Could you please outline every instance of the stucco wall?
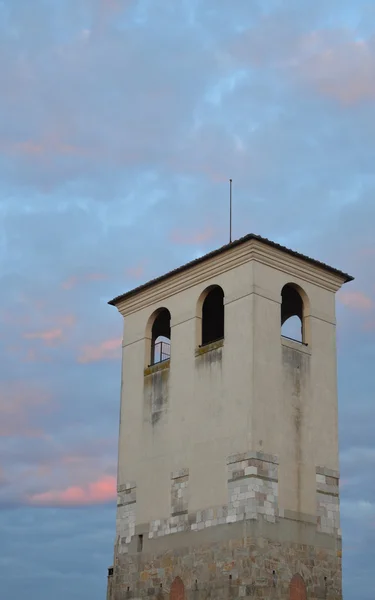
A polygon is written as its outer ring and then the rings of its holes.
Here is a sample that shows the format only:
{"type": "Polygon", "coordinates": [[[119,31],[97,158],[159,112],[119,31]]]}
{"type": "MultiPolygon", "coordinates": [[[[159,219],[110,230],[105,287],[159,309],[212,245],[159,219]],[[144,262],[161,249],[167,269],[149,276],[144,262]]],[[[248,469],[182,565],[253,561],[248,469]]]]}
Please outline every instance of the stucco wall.
{"type": "Polygon", "coordinates": [[[123,378],[119,454],[119,484],[137,481],[137,523],[170,516],[169,480],[171,471],[187,467],[189,471],[189,507],[193,510],[225,503],[227,496],[225,468],[227,455],[252,449],[277,454],[280,461],[279,501],[282,508],[312,514],[316,512],[314,497],[316,464],[338,470],[337,441],[337,411],[334,292],[282,270],[254,260],[225,271],[130,314],[124,323],[123,378]],[[203,291],[212,284],[221,285],[225,295],[225,338],[223,346],[206,353],[196,353],[201,318],[196,305],[203,291]],[[306,293],[306,315],[307,347],[282,339],[280,333],[281,287],[290,282],[298,284],[306,293]],[[148,358],[147,325],[152,314],[160,307],[166,307],[171,312],[171,360],[162,371],[145,375],[148,358]]]}
{"type": "Polygon", "coordinates": [[[182,577],[175,589],[186,590],[186,598],[237,598],[242,597],[287,598],[293,575],[302,576],[310,599],[325,597],[341,600],[341,539],[339,512],[335,314],[335,293],[345,281],[342,277],[253,240],[142,291],[118,304],[124,320],[118,476],[118,503],[114,571],[109,580],[110,599],[154,597],[160,600],[171,591],[176,575],[182,577]],[[225,316],[225,340],[200,349],[201,296],[210,285],[220,285],[224,292],[225,316]],[[304,299],[304,345],[280,337],[281,290],[287,282],[297,285],[304,299]],[[163,306],[171,313],[171,359],[159,365],[149,367],[152,315],[163,306]]]}

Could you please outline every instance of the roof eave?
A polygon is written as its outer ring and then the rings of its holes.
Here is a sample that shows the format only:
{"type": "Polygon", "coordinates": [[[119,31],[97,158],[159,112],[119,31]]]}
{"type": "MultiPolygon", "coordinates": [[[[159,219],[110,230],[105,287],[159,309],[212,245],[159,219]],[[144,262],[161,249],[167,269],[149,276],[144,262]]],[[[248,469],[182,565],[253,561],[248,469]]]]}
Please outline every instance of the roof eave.
{"type": "Polygon", "coordinates": [[[190,262],[149,281],[110,300],[108,304],[115,307],[120,303],[129,298],[161,282],[198,264],[200,264],[234,247],[251,240],[256,240],[267,245],[275,248],[279,250],[323,269],[343,279],[343,284],[353,281],[354,277],[317,260],[304,255],[281,245],[277,243],[262,237],[255,234],[249,234],[241,238],[214,250],[201,257],[190,262]]]}

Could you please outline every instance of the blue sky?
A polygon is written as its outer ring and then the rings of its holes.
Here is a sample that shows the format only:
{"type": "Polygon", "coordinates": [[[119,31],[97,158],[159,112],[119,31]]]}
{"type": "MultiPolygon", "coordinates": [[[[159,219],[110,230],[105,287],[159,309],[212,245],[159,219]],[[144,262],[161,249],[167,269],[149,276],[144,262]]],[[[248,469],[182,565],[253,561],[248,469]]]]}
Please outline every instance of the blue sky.
{"type": "Polygon", "coordinates": [[[373,367],[375,359],[375,173],[375,6],[372,1],[332,0],[179,0],[1,0],[0,5],[0,249],[2,297],[0,315],[0,581],[3,598],[39,600],[103,600],[107,567],[111,564],[115,529],[115,487],[120,374],[121,316],[105,303],[113,297],[228,241],[228,179],[233,177],[234,237],[255,232],[352,273],[357,278],[337,295],[344,591],[346,600],[374,600],[373,568],[375,537],[375,413],[373,367]]]}

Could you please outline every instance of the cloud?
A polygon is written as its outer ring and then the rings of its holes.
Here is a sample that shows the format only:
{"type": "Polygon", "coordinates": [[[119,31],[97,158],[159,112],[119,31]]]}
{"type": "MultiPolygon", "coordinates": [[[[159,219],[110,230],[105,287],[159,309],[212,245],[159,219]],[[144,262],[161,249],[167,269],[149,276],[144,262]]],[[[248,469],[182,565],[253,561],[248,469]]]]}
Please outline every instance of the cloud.
{"type": "MultiPolygon", "coordinates": [[[[23,339],[32,341],[35,340],[44,342],[46,345],[51,346],[55,345],[64,341],[67,331],[69,331],[76,322],[76,317],[72,314],[68,315],[62,316],[56,316],[53,318],[49,318],[45,315],[45,320],[53,320],[54,325],[60,325],[48,329],[36,331],[26,332],[22,334],[23,339]]],[[[27,348],[28,359],[32,361],[35,360],[36,354],[35,348],[27,348]]],[[[17,346],[13,349],[17,350],[17,346]]]]}
{"type": "Polygon", "coordinates": [[[25,438],[42,437],[45,432],[39,421],[39,416],[44,412],[48,412],[55,408],[51,393],[41,387],[25,381],[19,381],[7,382],[3,380],[1,385],[0,396],[0,437],[21,437],[25,438]]]}
{"type": "Polygon", "coordinates": [[[126,274],[130,279],[134,279],[137,280],[143,278],[145,274],[145,261],[144,261],[132,267],[128,267],[126,270],[126,274]]]}
{"type": "Polygon", "coordinates": [[[366,321],[363,325],[363,330],[368,332],[375,331],[375,318],[374,320],[368,321],[366,321]]]}
{"type": "Polygon", "coordinates": [[[91,282],[104,281],[108,279],[108,275],[101,273],[89,273],[80,277],[76,276],[71,276],[62,282],[61,287],[65,290],[70,290],[79,285],[87,282],[91,282]]]}
{"type": "Polygon", "coordinates": [[[24,155],[35,160],[43,160],[43,163],[53,155],[76,155],[89,153],[89,150],[80,148],[74,146],[55,139],[49,140],[39,140],[35,141],[31,140],[27,140],[19,142],[15,142],[9,145],[0,145],[0,149],[5,153],[20,155],[24,155]]]}
{"type": "Polygon", "coordinates": [[[197,245],[206,243],[214,238],[215,234],[215,228],[209,226],[204,229],[199,231],[195,231],[189,232],[178,229],[172,231],[170,236],[171,242],[175,244],[188,245],[197,245]]]}
{"type": "Polygon", "coordinates": [[[84,346],[78,358],[78,362],[84,364],[109,360],[116,360],[121,357],[121,348],[122,338],[115,338],[106,340],[96,345],[88,345],[84,346]]]}
{"type": "Polygon", "coordinates": [[[97,504],[101,504],[114,501],[117,493],[116,478],[109,476],[105,476],[92,483],[87,484],[83,486],[73,486],[63,490],[53,490],[33,495],[29,497],[30,504],[48,506],[75,506],[97,504]]]}
{"type": "Polygon", "coordinates": [[[355,40],[355,31],[329,31],[314,32],[305,38],[302,43],[309,56],[300,66],[301,77],[305,80],[323,95],[330,97],[345,106],[352,106],[359,103],[375,99],[375,37],[365,40],[355,40]]]}
{"type": "Polygon", "coordinates": [[[115,506],[84,505],[108,498],[106,490],[116,473],[122,318],[106,301],[134,286],[134,281],[152,279],[228,241],[229,178],[233,177],[233,237],[254,231],[353,274],[356,282],[343,288],[337,302],[339,391],[339,414],[344,544],[352,549],[349,561],[344,557],[344,598],[373,600],[371,550],[374,545],[373,514],[360,503],[373,503],[375,491],[372,479],[374,406],[372,388],[374,297],[373,257],[375,210],[375,117],[372,86],[367,77],[372,67],[375,20],[366,0],[330,0],[274,2],[213,0],[182,2],[162,0],[104,3],[100,0],[65,0],[61,2],[3,0],[0,7],[0,70],[3,78],[0,99],[0,273],[2,296],[0,320],[1,395],[0,428],[1,483],[0,488],[0,528],[2,532],[1,576],[3,597],[83,600],[105,592],[105,572],[113,556],[115,506]],[[17,508],[17,520],[8,510],[17,508]],[[38,394],[47,398],[38,404],[38,394]]]}
{"type": "Polygon", "coordinates": [[[374,307],[374,303],[372,299],[365,294],[359,291],[347,291],[346,292],[344,288],[338,295],[338,299],[342,304],[351,309],[361,311],[366,311],[370,310],[374,307]]]}
{"type": "Polygon", "coordinates": [[[47,331],[30,333],[25,333],[23,337],[26,339],[38,339],[43,341],[49,343],[53,342],[57,340],[61,340],[63,336],[63,332],[62,329],[52,329],[47,331]]]}
{"type": "Polygon", "coordinates": [[[261,19],[256,28],[250,26],[234,38],[229,49],[229,55],[242,65],[258,69],[265,68],[275,69],[295,83],[306,86],[346,107],[373,100],[375,96],[375,81],[373,75],[375,68],[375,35],[358,39],[358,30],[340,27],[330,27],[317,21],[314,29],[314,22],[307,31],[305,26],[299,28],[297,19],[293,22],[292,16],[285,13],[268,15],[261,19]]]}

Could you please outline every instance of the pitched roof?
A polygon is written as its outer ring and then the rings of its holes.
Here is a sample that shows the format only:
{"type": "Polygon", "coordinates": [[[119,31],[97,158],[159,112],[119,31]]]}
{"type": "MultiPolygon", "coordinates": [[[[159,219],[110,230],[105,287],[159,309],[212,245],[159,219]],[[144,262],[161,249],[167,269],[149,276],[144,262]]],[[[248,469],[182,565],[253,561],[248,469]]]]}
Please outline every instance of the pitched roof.
{"type": "Polygon", "coordinates": [[[314,259],[300,253],[287,248],[266,238],[251,233],[239,239],[225,245],[179,267],[145,283],[123,294],[116,297],[107,303],[115,307],[120,302],[133,296],[144,290],[149,288],[158,283],[163,281],[176,274],[178,274],[196,265],[204,262],[230,249],[252,240],[256,240],[290,255],[304,260],[311,264],[324,269],[329,272],[338,275],[344,279],[345,283],[353,280],[353,277],[320,261],[314,259]]]}

